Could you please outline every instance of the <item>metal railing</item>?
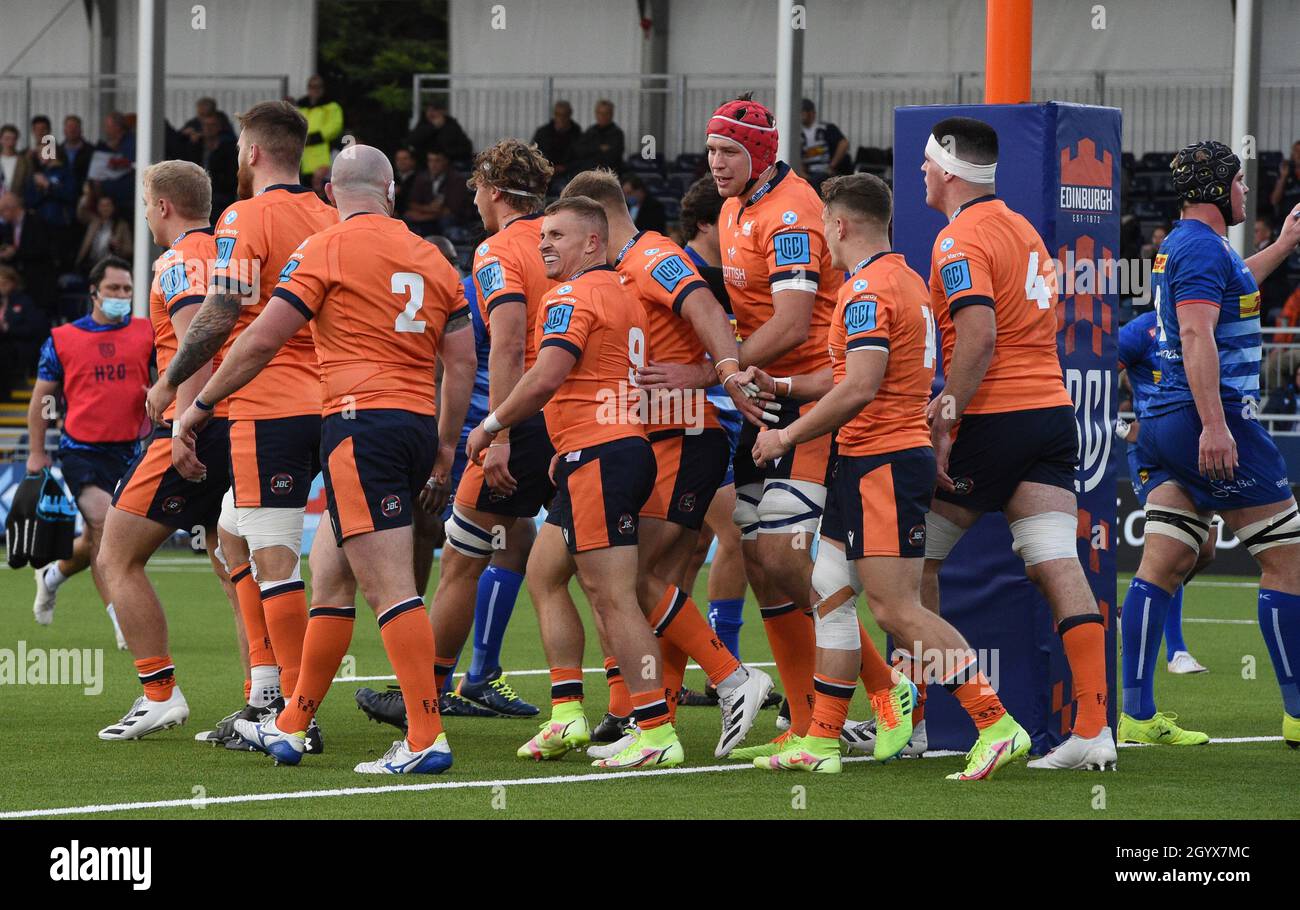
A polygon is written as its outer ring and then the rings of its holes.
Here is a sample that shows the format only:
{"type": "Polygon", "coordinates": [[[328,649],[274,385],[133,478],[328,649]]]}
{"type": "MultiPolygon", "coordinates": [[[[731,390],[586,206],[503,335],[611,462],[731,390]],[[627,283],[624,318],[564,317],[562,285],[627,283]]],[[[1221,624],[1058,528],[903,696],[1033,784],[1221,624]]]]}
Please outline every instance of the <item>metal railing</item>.
{"type": "MultiPolygon", "coordinates": [[[[61,138],[61,120],[68,115],[80,115],[86,136],[92,141],[99,136],[101,117],[114,110],[131,111],[135,109],[135,74],[70,74],[0,76],[0,123],[14,123],[23,131],[24,144],[31,118],[39,113],[50,117],[56,137],[61,138]]],[[[218,108],[232,115],[242,112],[258,101],[278,99],[288,96],[289,75],[168,74],[166,81],[164,115],[177,129],[194,116],[196,100],[210,96],[217,101],[218,108]]]]}
{"type": "MultiPolygon", "coordinates": [[[[411,124],[417,121],[425,101],[443,99],[479,149],[509,135],[527,139],[548,119],[555,100],[571,101],[577,122],[588,125],[595,100],[606,97],[615,104],[615,120],[624,130],[629,154],[651,136],[661,157],[701,151],[706,118],[723,100],[750,89],[765,105],[775,103],[773,73],[741,74],[674,74],[582,75],[414,74],[411,124]]],[[[1092,71],[1034,73],[1032,100],[1052,100],[1119,107],[1124,111],[1122,148],[1135,154],[1175,149],[1200,136],[1227,137],[1231,120],[1231,71],[1155,72],[1130,70],[1092,71]]],[[[893,109],[901,105],[976,103],[983,101],[983,74],[979,73],[826,73],[805,75],[803,93],[816,102],[822,118],[837,124],[854,146],[888,147],[893,145],[893,109]]],[[[1300,68],[1263,75],[1259,92],[1259,127],[1255,147],[1259,150],[1288,150],[1300,126],[1300,68]]]]}

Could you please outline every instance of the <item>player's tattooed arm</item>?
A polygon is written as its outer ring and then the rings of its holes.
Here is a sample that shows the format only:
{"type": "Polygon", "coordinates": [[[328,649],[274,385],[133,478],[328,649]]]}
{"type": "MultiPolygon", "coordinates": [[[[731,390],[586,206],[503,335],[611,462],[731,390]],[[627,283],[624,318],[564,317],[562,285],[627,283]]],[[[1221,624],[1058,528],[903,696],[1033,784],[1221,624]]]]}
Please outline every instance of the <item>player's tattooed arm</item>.
{"type": "Polygon", "coordinates": [[[219,351],[236,324],[241,306],[241,298],[235,294],[217,290],[211,290],[191,322],[180,347],[166,370],[166,383],[174,388],[178,387],[219,351]]]}

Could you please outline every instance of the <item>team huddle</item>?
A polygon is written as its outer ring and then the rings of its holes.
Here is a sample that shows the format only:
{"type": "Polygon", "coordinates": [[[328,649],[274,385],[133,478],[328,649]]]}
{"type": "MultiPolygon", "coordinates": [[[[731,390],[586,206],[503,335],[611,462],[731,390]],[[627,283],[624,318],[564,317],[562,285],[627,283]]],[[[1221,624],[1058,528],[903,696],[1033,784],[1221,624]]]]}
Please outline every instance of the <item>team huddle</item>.
{"type": "MultiPolygon", "coordinates": [[[[687,194],[684,245],[635,227],[616,174],[582,171],[543,209],[553,169],[535,146],[506,138],[477,155],[470,184],[487,233],[462,280],[452,250],[425,241],[393,217],[393,166],[377,148],[350,144],[334,161],[325,203],[297,182],[307,123],[289,103],[259,103],[241,119],[238,200],[210,226],[210,178],[193,163],[162,161],[141,177],[149,227],[161,246],[149,297],[158,378],[142,404],[157,429],[122,475],[94,540],[96,581],[134,658],[144,694],[100,739],[131,740],[187,722],[190,715],[169,650],[165,613],[145,571],[149,559],[175,531],[204,532],[214,570],[232,605],[245,672],[243,707],[197,738],[294,765],[325,747],[316,716],[351,642],[358,590],[374,611],[398,687],[355,694],[364,713],[404,732],[382,758],[356,765],[358,773],[441,773],[453,764],[443,716],[538,716],[511,688],[500,665],[501,639],[519,590],[527,584],[551,675],[551,711],[517,756],[550,761],[584,750],[598,768],[672,767],[686,760],[675,726],[688,660],[705,671],[721,727],[715,753],[767,769],[839,774],[845,747],[885,760],[925,753],[926,687],[945,687],[972,719],[978,736],[955,780],[984,780],[1030,751],[1030,735],[1006,710],[967,641],[942,615],[938,572],[963,534],[986,512],[1003,512],[1027,575],[1049,603],[1074,684],[1072,735],[1028,767],[1055,770],[1115,767],[1117,746],[1108,721],[1104,622],[1077,556],[1076,420],[1057,354],[1056,280],[1050,254],[1033,226],[994,195],[998,134],[983,121],[958,117],[935,124],[924,153],[925,202],[949,219],[934,241],[930,277],[920,277],[890,245],[891,190],[869,173],[829,179],[818,192],[778,157],[773,114],[746,96],[718,107],[706,126],[709,174],[687,194]],[[746,582],[753,589],[788,708],[788,728],[770,742],[742,746],[776,686],[769,674],[740,660],[738,632],[746,582]],[[577,577],[605,658],[609,710],[588,722],[582,665],[587,631],[569,589],[577,577]],[[707,618],[688,593],[711,538],[742,585],[711,594],[707,618]],[[310,546],[310,599],[299,566],[309,489],[322,472],[329,518],[310,546]],[[886,661],[858,617],[857,596],[899,647],[886,661]],[[860,680],[875,716],[858,725],[846,718],[860,680]],[[424,598],[435,547],[442,563],[429,609],[424,598]],[[453,674],[472,631],[472,662],[456,687],[453,674]]],[[[1158,350],[1164,365],[1139,435],[1148,546],[1123,610],[1125,684],[1120,740],[1167,743],[1190,736],[1153,707],[1150,669],[1170,602],[1196,564],[1217,510],[1264,567],[1259,614],[1283,694],[1285,739],[1300,744],[1300,523],[1278,451],[1241,404],[1259,387],[1258,281],[1300,238],[1294,217],[1269,260],[1242,262],[1220,237],[1245,187],[1214,144],[1200,143],[1174,163],[1188,209],[1157,258],[1158,350]]],[[[64,431],[94,430],[94,413],[78,412],[64,431]]]]}

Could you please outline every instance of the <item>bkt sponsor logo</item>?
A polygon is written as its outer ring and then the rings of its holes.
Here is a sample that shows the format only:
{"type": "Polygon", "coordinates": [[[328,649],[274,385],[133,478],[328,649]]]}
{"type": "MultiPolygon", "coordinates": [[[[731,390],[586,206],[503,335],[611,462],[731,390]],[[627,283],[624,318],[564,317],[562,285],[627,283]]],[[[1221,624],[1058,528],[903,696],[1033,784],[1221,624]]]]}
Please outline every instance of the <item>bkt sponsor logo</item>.
{"type": "Polygon", "coordinates": [[[1113,375],[1105,370],[1081,370],[1072,368],[1065,371],[1066,385],[1073,402],[1078,431],[1078,464],[1075,482],[1076,492],[1088,492],[1096,488],[1103,480],[1109,460],[1112,441],[1113,423],[1110,417],[1113,375]]]}

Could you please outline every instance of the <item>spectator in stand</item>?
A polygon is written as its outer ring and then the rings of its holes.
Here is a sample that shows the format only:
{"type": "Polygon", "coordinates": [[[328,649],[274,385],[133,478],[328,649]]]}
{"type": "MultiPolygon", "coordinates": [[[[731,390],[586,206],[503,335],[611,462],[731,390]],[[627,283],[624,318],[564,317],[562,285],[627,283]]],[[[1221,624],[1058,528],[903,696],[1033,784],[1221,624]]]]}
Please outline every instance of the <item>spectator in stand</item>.
{"type": "Polygon", "coordinates": [[[572,172],[603,167],[620,174],[624,168],[625,140],[623,130],[614,123],[614,104],[606,99],[597,100],[594,110],[595,123],[582,134],[575,148],[572,172]]]}
{"type": "Polygon", "coordinates": [[[801,105],[801,163],[805,178],[817,188],[828,177],[849,172],[849,141],[835,124],[818,120],[816,107],[812,100],[804,98],[801,105]]]}
{"type": "Polygon", "coordinates": [[[344,115],[340,105],[327,97],[325,83],[319,73],[310,77],[307,84],[307,94],[296,102],[300,112],[307,119],[308,131],[305,147],[301,162],[302,184],[310,186],[316,170],[322,167],[329,168],[331,161],[331,149],[344,133],[344,115]]]}
{"type": "Polygon", "coordinates": [[[30,157],[18,150],[20,132],[14,124],[4,124],[0,129],[0,192],[11,192],[24,197],[31,171],[30,157]]]}
{"type": "Polygon", "coordinates": [[[79,198],[88,174],[93,149],[84,139],[81,117],[74,115],[65,116],[63,127],[64,141],[57,146],[58,155],[66,162],[74,180],[74,197],[79,198]]]}
{"type": "Polygon", "coordinates": [[[1168,233],[1173,227],[1167,223],[1156,226],[1153,230],[1150,241],[1142,246],[1142,258],[1148,260],[1153,260],[1168,233]]]}
{"type": "Polygon", "coordinates": [[[552,120],[537,129],[532,140],[552,164],[556,176],[570,176],[569,167],[573,162],[578,144],[582,135],[581,127],[573,120],[571,103],[566,100],[559,100],[554,104],[552,120]]]}
{"type": "MultiPolygon", "coordinates": [[[[1293,361],[1290,381],[1274,389],[1270,394],[1263,409],[1265,414],[1300,415],[1300,360],[1293,361]]],[[[1273,424],[1271,429],[1276,432],[1288,432],[1300,430],[1300,421],[1295,422],[1278,422],[1273,424]]]]}
{"type": "Polygon", "coordinates": [[[42,311],[23,290],[21,277],[12,266],[0,266],[0,401],[8,400],[13,390],[25,384],[28,376],[35,366],[41,345],[48,332],[48,324],[42,311]]]}
{"type": "Polygon", "coordinates": [[[1300,285],[1290,294],[1273,324],[1279,327],[1300,327],[1300,285]]]}
{"type": "Polygon", "coordinates": [[[0,194],[0,265],[10,265],[17,270],[28,293],[36,304],[47,312],[54,303],[54,275],[53,242],[49,228],[40,216],[26,211],[22,200],[13,193],[0,194]]]}
{"type": "Polygon", "coordinates": [[[1269,198],[1274,214],[1274,226],[1280,226],[1284,217],[1289,214],[1300,201],[1300,141],[1296,141],[1292,146],[1290,158],[1281,162],[1279,174],[1269,198]]]}
{"type": "Polygon", "coordinates": [[[201,155],[201,147],[204,140],[204,118],[211,116],[216,116],[220,122],[220,134],[234,142],[237,138],[228,115],[218,109],[215,99],[208,97],[197,99],[195,107],[196,114],[181,127],[180,132],[188,141],[193,149],[195,156],[201,155]]]}
{"type": "Polygon", "coordinates": [[[323,165],[315,170],[309,178],[309,184],[311,188],[319,198],[327,204],[333,205],[327,195],[325,187],[330,181],[331,165],[323,165]]]}
{"type": "Polygon", "coordinates": [[[126,116],[122,112],[114,111],[105,116],[103,126],[103,137],[94,150],[108,152],[110,156],[109,166],[115,170],[126,170],[121,176],[99,182],[97,189],[98,193],[112,197],[119,212],[130,221],[135,191],[135,136],[130,130],[126,116]]]}
{"type": "Polygon", "coordinates": [[[636,174],[630,173],[622,180],[622,188],[626,198],[630,214],[638,231],[655,231],[661,233],[666,232],[667,226],[666,214],[663,206],[657,198],[649,194],[643,181],[636,174]]]}
{"type": "Polygon", "coordinates": [[[238,149],[235,141],[224,132],[220,117],[215,113],[209,113],[201,119],[201,139],[198,147],[199,157],[197,162],[208,174],[211,180],[211,216],[214,220],[222,214],[227,207],[237,200],[238,149]]]}
{"type": "MultiPolygon", "coordinates": [[[[1261,306],[1261,325],[1273,325],[1285,304],[1290,290],[1285,268],[1276,268],[1260,284],[1261,306]]],[[[1271,244],[1275,238],[1269,217],[1261,216],[1256,219],[1254,231],[1254,249],[1257,253],[1271,244]]]]}
{"type": "Polygon", "coordinates": [[[53,237],[54,251],[58,269],[62,270],[71,266],[74,252],[81,241],[75,217],[77,194],[75,177],[64,159],[58,155],[54,146],[50,145],[51,157],[39,155],[33,159],[33,168],[24,202],[27,209],[37,214],[49,227],[53,237]]]}
{"type": "Polygon", "coordinates": [[[449,114],[445,102],[435,101],[425,105],[423,118],[407,136],[404,143],[414,150],[417,161],[426,160],[429,153],[435,150],[444,153],[451,162],[460,167],[468,167],[472,164],[473,152],[471,141],[457,120],[449,114]]]}
{"type": "Polygon", "coordinates": [[[414,154],[410,148],[404,146],[398,148],[394,154],[394,173],[395,193],[393,213],[395,217],[405,220],[407,216],[411,193],[420,175],[414,154]]]}
{"type": "Polygon", "coordinates": [[[115,201],[111,196],[103,195],[96,202],[95,215],[89,222],[76,261],[76,270],[86,273],[94,264],[111,255],[128,261],[132,258],[133,236],[131,228],[119,214],[115,201]]]}
{"type": "Polygon", "coordinates": [[[50,119],[44,115],[35,115],[30,122],[28,147],[26,151],[33,171],[39,168],[43,160],[47,160],[56,154],[56,146],[45,138],[53,133],[50,119]],[[49,151],[45,152],[46,147],[49,151]]]}
{"type": "Polygon", "coordinates": [[[422,236],[432,233],[444,232],[450,227],[460,225],[465,219],[469,199],[466,178],[452,169],[450,161],[444,152],[432,151],[427,154],[427,169],[415,178],[407,203],[406,222],[412,231],[422,236]]]}

